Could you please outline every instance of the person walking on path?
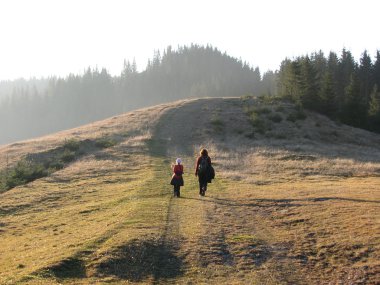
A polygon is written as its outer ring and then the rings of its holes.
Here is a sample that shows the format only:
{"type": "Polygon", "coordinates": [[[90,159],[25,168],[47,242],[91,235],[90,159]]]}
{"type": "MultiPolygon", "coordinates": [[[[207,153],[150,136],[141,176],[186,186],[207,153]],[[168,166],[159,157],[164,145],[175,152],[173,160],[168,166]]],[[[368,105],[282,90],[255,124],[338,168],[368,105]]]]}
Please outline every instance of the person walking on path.
{"type": "Polygon", "coordinates": [[[174,197],[180,197],[180,187],[183,186],[184,186],[184,181],[182,176],[184,172],[184,170],[181,159],[177,157],[175,165],[172,165],[172,169],[173,173],[172,177],[171,182],[170,184],[174,186],[174,197]]]}
{"type": "Polygon", "coordinates": [[[198,176],[199,184],[199,195],[204,196],[205,196],[205,192],[207,191],[207,183],[211,183],[211,179],[213,178],[211,172],[212,170],[211,159],[208,155],[208,151],[206,149],[202,149],[196,163],[195,176],[198,176]]]}

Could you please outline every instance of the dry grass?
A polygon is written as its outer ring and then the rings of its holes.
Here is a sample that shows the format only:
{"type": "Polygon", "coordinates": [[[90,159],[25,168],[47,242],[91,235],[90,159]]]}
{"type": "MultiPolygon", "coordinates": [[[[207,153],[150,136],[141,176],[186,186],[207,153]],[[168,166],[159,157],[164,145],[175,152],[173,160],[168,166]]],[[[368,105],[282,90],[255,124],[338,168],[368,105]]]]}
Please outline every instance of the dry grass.
{"type": "MultiPolygon", "coordinates": [[[[118,145],[88,153],[65,168],[50,176],[0,194],[0,284],[274,284],[378,284],[380,274],[380,210],[379,175],[380,163],[379,136],[335,124],[315,114],[308,114],[298,127],[285,120],[276,123],[269,136],[260,134],[250,138],[253,128],[243,110],[246,104],[257,104],[253,101],[227,98],[183,101],[134,112],[90,125],[43,138],[2,147],[0,154],[12,153],[12,163],[25,154],[44,151],[61,145],[66,137],[81,139],[109,136],[116,138],[118,145]],[[210,185],[205,198],[198,197],[197,181],[192,173],[197,152],[201,146],[206,146],[210,151],[217,173],[217,179],[210,185]],[[180,199],[171,198],[170,165],[178,155],[185,163],[185,185],[180,199]],[[299,136],[306,128],[315,141],[299,136]],[[294,137],[274,139],[285,130],[294,137]],[[328,138],[326,131],[338,134],[335,143],[328,138]],[[204,116],[194,116],[198,110],[207,110],[204,116]],[[315,117],[323,123],[323,128],[315,126],[315,117]],[[360,135],[360,143],[348,137],[360,135]]],[[[261,101],[259,108],[271,108],[286,115],[288,106],[267,106],[261,101]]]]}
{"type": "Polygon", "coordinates": [[[145,108],[108,119],[96,122],[76,128],[37,138],[0,146],[0,170],[5,168],[8,160],[8,166],[12,166],[18,161],[20,157],[30,153],[37,153],[46,151],[62,145],[68,140],[73,139],[80,141],[87,139],[95,139],[105,137],[115,137],[119,139],[125,137],[134,137],[147,134],[155,123],[167,109],[178,105],[180,103],[172,103],[170,104],[163,104],[156,107],[145,108]]]}
{"type": "MultiPolygon", "coordinates": [[[[216,153],[216,163],[220,165],[220,169],[224,176],[235,180],[258,184],[275,183],[298,180],[327,180],[336,179],[342,177],[369,177],[371,176],[380,177],[380,158],[377,158],[378,152],[373,155],[371,159],[366,161],[355,153],[351,158],[338,157],[329,154],[331,151],[326,151],[325,155],[316,152],[300,151],[295,151],[273,147],[262,147],[248,148],[240,147],[239,150],[221,151],[217,151],[218,147],[213,147],[214,153],[216,153]]],[[[347,152],[352,154],[351,150],[347,147],[347,152]]]]}

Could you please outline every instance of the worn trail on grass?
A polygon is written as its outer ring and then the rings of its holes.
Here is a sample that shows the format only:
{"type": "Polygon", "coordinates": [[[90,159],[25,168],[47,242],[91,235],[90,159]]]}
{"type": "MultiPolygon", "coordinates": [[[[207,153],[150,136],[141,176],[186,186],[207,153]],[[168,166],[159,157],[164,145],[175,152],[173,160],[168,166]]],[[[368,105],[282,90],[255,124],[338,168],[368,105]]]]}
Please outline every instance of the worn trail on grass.
{"type": "MultiPolygon", "coordinates": [[[[292,266],[292,261],[282,255],[286,247],[278,244],[274,246],[267,244],[265,238],[270,231],[255,212],[260,211],[260,207],[254,205],[244,206],[244,202],[235,199],[226,193],[234,190],[217,181],[211,184],[206,197],[198,197],[198,187],[196,179],[192,175],[194,168],[194,162],[206,128],[194,129],[194,126],[206,126],[214,114],[213,110],[220,110],[226,104],[224,100],[213,101],[212,107],[203,101],[193,102],[188,106],[180,106],[163,114],[153,133],[151,151],[153,155],[160,156],[165,160],[173,161],[177,157],[182,157],[185,163],[186,179],[186,185],[182,191],[182,198],[178,199],[172,198],[169,203],[165,230],[162,237],[164,243],[171,243],[176,245],[176,254],[184,259],[184,277],[176,279],[185,282],[190,281],[214,283],[224,283],[228,280],[238,280],[246,282],[251,282],[261,280],[272,280],[267,284],[292,281],[295,285],[299,279],[296,268],[292,266]],[[203,111],[202,116],[195,116],[191,125],[183,123],[191,116],[203,111]],[[275,262],[278,269],[272,268],[275,262]]],[[[238,107],[229,111],[239,113],[238,107]]]]}
{"type": "Polygon", "coordinates": [[[183,157],[187,171],[182,199],[171,199],[168,209],[169,222],[166,226],[165,239],[174,240],[177,245],[175,254],[183,259],[183,274],[175,279],[176,283],[199,282],[218,284],[225,283],[279,284],[316,284],[321,281],[352,280],[358,284],[371,284],[377,280],[376,274],[379,270],[374,249],[379,244],[370,236],[367,245],[355,240],[345,240],[342,244],[335,242],[337,236],[345,237],[346,227],[343,231],[326,224],[336,223],[335,216],[349,227],[353,225],[345,214],[351,212],[356,216],[361,217],[361,227],[367,226],[370,233],[378,227],[373,213],[378,206],[376,200],[367,200],[374,205],[371,209],[372,217],[362,204],[365,199],[350,198],[350,193],[344,185],[354,185],[357,197],[366,197],[365,184],[372,188],[378,182],[378,178],[366,180],[349,181],[345,179],[336,179],[320,184],[312,179],[305,179],[259,187],[241,182],[218,178],[210,187],[206,198],[198,197],[197,181],[192,175],[195,159],[200,146],[218,143],[218,147],[224,148],[224,136],[223,127],[228,128],[229,120],[243,128],[246,122],[241,105],[228,99],[216,99],[211,101],[202,100],[185,103],[167,111],[161,116],[153,135],[152,140],[161,147],[158,156],[165,161],[173,161],[178,156],[183,157]],[[326,255],[325,248],[334,247],[335,256],[326,255]],[[193,124],[185,124],[191,116],[193,124]],[[339,196],[329,196],[329,190],[339,196]],[[362,264],[368,260],[370,267],[362,264]],[[308,198],[302,198],[307,192],[308,198]],[[215,135],[216,140],[210,140],[215,135]]]}

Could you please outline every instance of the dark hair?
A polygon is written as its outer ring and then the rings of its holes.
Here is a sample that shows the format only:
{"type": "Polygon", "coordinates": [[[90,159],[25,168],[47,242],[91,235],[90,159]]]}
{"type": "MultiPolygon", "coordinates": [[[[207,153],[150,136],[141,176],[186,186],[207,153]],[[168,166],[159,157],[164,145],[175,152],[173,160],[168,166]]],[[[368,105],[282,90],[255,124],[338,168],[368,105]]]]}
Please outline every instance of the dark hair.
{"type": "Polygon", "coordinates": [[[203,156],[208,156],[208,152],[204,147],[202,150],[201,148],[200,155],[203,156]]]}

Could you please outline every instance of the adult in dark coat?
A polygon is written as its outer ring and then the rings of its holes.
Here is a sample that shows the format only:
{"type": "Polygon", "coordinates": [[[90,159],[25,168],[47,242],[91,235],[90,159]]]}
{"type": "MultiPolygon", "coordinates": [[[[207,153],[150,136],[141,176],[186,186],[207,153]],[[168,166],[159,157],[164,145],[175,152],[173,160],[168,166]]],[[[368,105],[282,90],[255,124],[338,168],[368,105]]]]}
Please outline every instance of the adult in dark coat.
{"type": "Polygon", "coordinates": [[[205,196],[205,192],[207,191],[207,183],[211,183],[211,177],[210,173],[212,165],[211,164],[211,159],[208,154],[208,152],[206,149],[202,149],[196,163],[195,174],[198,178],[199,182],[199,193],[201,196],[205,196]]]}

